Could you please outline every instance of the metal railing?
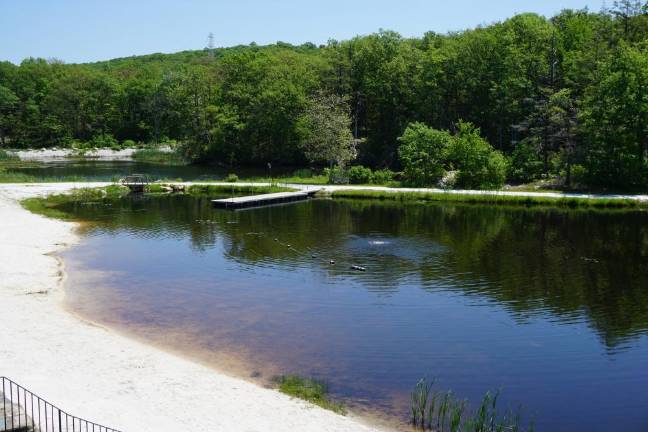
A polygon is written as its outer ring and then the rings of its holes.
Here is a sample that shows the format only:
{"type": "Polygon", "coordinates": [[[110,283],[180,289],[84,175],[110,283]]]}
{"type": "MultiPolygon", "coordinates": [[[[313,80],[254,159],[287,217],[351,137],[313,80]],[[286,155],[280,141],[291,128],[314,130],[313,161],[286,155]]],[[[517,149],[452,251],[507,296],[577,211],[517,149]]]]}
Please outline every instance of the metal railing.
{"type": "Polygon", "coordinates": [[[0,431],[13,432],[120,432],[115,429],[103,426],[71,415],[65,412],[9,379],[1,376],[2,386],[0,393],[0,409],[2,413],[0,417],[0,431]]]}

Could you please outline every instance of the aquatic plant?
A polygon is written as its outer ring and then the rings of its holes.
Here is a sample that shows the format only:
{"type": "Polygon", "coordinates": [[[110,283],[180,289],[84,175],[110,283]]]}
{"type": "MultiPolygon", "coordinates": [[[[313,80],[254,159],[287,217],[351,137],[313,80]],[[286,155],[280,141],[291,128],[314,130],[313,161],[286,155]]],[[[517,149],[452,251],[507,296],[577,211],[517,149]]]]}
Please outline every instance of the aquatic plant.
{"type": "Polygon", "coordinates": [[[493,393],[487,392],[476,409],[471,412],[467,412],[468,401],[457,399],[452,391],[442,392],[432,392],[433,382],[428,383],[425,378],[417,383],[411,394],[411,421],[413,426],[422,430],[429,430],[437,432],[502,432],[507,431],[514,432],[533,431],[533,423],[526,429],[522,429],[520,409],[514,411],[509,409],[500,414],[497,408],[499,391],[493,393]]]}
{"type": "Polygon", "coordinates": [[[339,414],[346,414],[346,410],[343,404],[330,400],[328,384],[324,381],[312,378],[306,378],[295,375],[282,375],[284,376],[275,377],[274,381],[278,386],[279,391],[286,394],[309,402],[324,408],[335,412],[339,414]]]}

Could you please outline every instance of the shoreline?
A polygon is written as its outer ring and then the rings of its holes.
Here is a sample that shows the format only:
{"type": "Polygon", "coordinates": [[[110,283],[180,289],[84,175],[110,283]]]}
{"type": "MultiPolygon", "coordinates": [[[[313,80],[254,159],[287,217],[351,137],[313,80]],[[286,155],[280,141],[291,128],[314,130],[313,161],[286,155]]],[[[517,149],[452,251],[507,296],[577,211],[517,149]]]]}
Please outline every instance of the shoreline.
{"type": "Polygon", "coordinates": [[[29,212],[19,204],[19,199],[52,193],[63,193],[75,187],[101,186],[101,183],[28,184],[0,184],[0,220],[3,228],[0,232],[0,303],[3,307],[4,328],[0,335],[0,374],[10,378],[70,413],[124,431],[167,431],[190,430],[227,431],[368,431],[379,430],[364,419],[352,416],[344,417],[243,379],[230,376],[222,372],[120,334],[71,313],[64,303],[65,262],[56,254],[78,242],[77,223],[49,219],[29,212]]]}

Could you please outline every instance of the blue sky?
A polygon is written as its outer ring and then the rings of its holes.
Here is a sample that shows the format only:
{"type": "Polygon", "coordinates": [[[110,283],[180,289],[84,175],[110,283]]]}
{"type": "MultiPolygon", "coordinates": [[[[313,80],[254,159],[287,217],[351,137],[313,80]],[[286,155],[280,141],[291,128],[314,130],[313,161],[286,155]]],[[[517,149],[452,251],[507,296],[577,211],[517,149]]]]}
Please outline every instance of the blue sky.
{"type": "Polygon", "coordinates": [[[444,33],[499,21],[519,12],[536,12],[549,16],[565,8],[589,8],[598,12],[603,4],[601,0],[340,0],[315,1],[303,0],[243,0],[229,1],[211,0],[0,0],[0,59],[18,63],[25,57],[55,57],[68,62],[84,62],[157,52],[170,52],[203,48],[207,43],[207,35],[213,31],[216,46],[230,46],[254,41],[261,44],[283,41],[297,44],[305,42],[324,43],[330,38],[343,39],[374,32],[381,28],[395,30],[405,36],[419,36],[429,30],[444,33]]]}

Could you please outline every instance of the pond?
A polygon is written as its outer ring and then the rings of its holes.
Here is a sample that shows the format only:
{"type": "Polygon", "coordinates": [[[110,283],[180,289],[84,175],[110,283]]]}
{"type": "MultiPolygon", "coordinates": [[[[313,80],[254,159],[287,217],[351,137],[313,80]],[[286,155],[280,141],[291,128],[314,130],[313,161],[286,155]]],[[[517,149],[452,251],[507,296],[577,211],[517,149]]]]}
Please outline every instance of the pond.
{"type": "Polygon", "coordinates": [[[161,197],[135,197],[93,205],[68,204],[66,210],[91,223],[84,225],[82,243],[66,252],[68,306],[84,316],[122,332],[243,377],[266,383],[275,374],[288,373],[319,377],[328,381],[332,394],[355,409],[381,413],[406,422],[409,393],[421,376],[435,377],[437,390],[450,390],[475,405],[487,390],[502,390],[502,406],[523,406],[524,414],[535,417],[538,431],[648,431],[648,213],[636,212],[565,211],[499,207],[415,204],[317,199],[301,203],[235,212],[213,209],[207,199],[180,195],[161,197]],[[367,268],[363,273],[351,269],[353,265],[367,268]]]}
{"type": "MultiPolygon", "coordinates": [[[[222,180],[230,173],[236,173],[240,178],[261,177],[268,177],[269,173],[267,169],[249,168],[230,168],[201,165],[182,165],[178,166],[123,160],[79,159],[66,159],[40,163],[32,163],[24,167],[10,169],[10,171],[33,176],[44,179],[76,178],[88,181],[113,181],[133,173],[146,174],[153,180],[164,179],[174,180],[179,179],[186,181],[209,180],[222,180]]],[[[273,168],[273,175],[287,174],[292,171],[288,168],[273,168]]]]}

